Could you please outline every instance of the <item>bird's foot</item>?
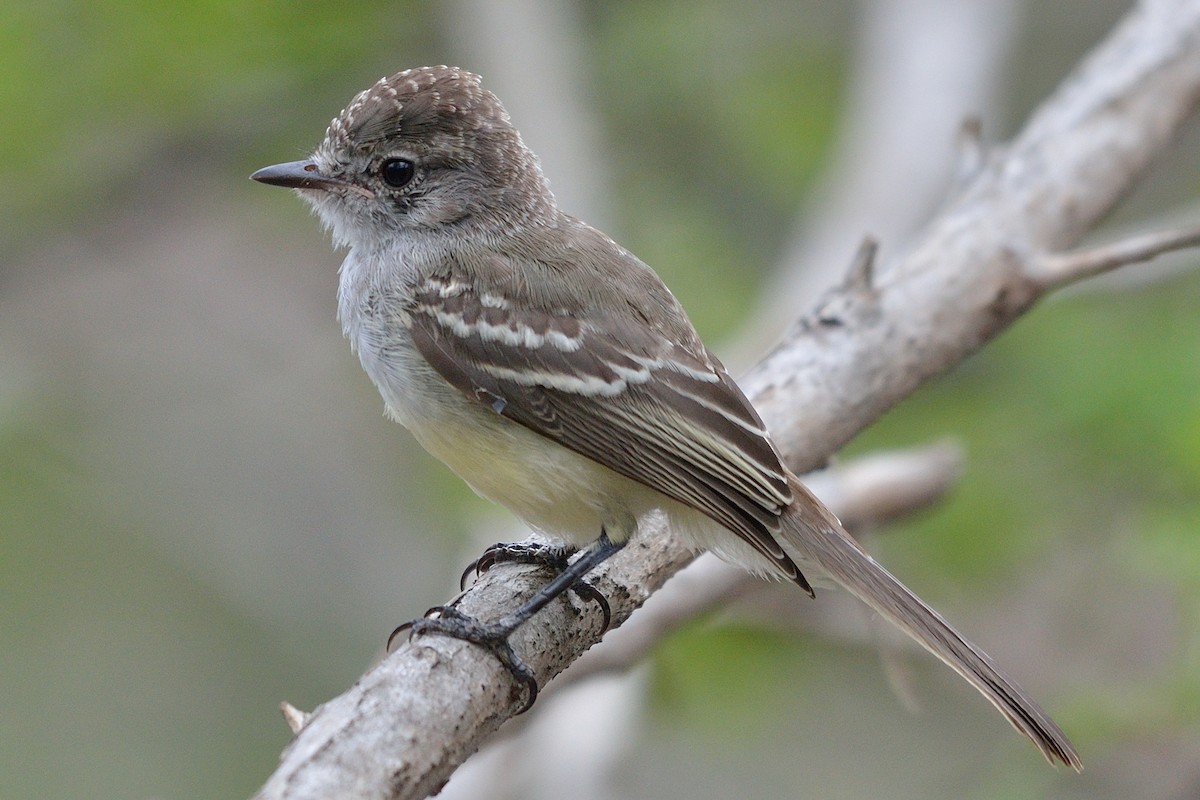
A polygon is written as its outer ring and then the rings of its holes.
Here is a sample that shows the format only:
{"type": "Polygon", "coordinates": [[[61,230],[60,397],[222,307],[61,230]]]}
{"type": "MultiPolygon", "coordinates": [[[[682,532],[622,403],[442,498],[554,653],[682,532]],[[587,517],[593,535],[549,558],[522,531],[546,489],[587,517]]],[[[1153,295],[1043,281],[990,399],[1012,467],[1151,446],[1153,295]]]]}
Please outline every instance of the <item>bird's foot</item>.
{"type": "Polygon", "coordinates": [[[518,625],[509,625],[498,623],[486,623],[465,614],[450,606],[437,606],[428,610],[424,617],[400,625],[392,633],[388,640],[388,650],[398,635],[407,631],[409,637],[431,633],[436,633],[469,642],[485,648],[494,655],[518,683],[526,688],[526,699],[517,714],[525,713],[531,707],[536,699],[539,689],[535,673],[515,652],[509,642],[509,638],[518,625]]]}
{"type": "Polygon", "coordinates": [[[473,574],[478,577],[500,563],[517,563],[544,566],[556,572],[562,572],[567,566],[570,557],[576,549],[560,545],[554,545],[531,542],[519,543],[496,543],[485,549],[481,556],[470,563],[463,572],[460,578],[460,589],[464,589],[468,578],[473,574]]]}
{"type": "MultiPolygon", "coordinates": [[[[497,543],[486,548],[479,558],[469,564],[460,576],[460,589],[465,589],[468,578],[473,574],[478,577],[499,563],[510,563],[529,564],[546,567],[557,573],[562,573],[569,567],[571,557],[578,550],[566,546],[527,542],[517,543],[497,543]]],[[[570,585],[569,590],[582,600],[595,602],[600,608],[603,615],[603,631],[607,631],[611,622],[611,608],[606,598],[596,587],[581,578],[570,585]]]]}

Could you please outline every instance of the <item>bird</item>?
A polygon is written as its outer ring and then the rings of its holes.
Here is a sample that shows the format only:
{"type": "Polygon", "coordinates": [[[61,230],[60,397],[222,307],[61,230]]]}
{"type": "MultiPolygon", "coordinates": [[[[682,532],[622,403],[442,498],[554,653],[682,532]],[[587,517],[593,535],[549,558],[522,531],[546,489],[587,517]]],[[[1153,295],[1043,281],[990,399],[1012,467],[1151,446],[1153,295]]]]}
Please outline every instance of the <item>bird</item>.
{"type": "Polygon", "coordinates": [[[1077,749],[1050,716],[991,660],[868,554],[786,465],[758,413],[718,358],[704,345],[681,305],[653,270],[612,238],[560,209],[539,164],[501,103],[476,74],[457,67],[433,66],[401,71],[360,92],[329,124],[324,138],[307,159],[262,168],[251,179],[296,190],[347,253],[339,271],[338,318],[363,367],[382,395],[387,413],[482,496],[505,506],[550,543],[544,547],[499,545],[485,559],[544,559],[560,568],[556,578],[523,605],[494,623],[466,617],[449,606],[402,629],[456,636],[489,648],[536,697],[536,680],[508,643],[509,635],[561,592],[586,586],[585,575],[627,543],[646,514],[660,510],[693,550],[707,550],[758,575],[790,581],[812,596],[810,578],[845,588],[965,678],[1052,762],[1081,770],[1077,749]]]}

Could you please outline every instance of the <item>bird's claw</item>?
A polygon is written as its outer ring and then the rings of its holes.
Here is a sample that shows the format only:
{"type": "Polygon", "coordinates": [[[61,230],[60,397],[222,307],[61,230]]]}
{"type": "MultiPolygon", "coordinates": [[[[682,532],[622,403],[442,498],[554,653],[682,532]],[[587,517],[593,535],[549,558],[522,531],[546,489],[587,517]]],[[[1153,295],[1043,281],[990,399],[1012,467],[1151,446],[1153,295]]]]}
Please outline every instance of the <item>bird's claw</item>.
{"type": "Polygon", "coordinates": [[[569,590],[585,601],[594,601],[599,607],[603,616],[602,633],[607,632],[610,626],[612,616],[610,604],[602,592],[593,585],[583,580],[579,580],[569,590]]]}
{"type": "Polygon", "coordinates": [[[574,551],[560,546],[532,543],[496,543],[485,549],[481,556],[468,564],[460,578],[460,590],[465,589],[467,580],[473,573],[477,577],[483,574],[499,563],[514,563],[533,564],[547,567],[559,573],[567,566],[569,557],[574,551]]]}

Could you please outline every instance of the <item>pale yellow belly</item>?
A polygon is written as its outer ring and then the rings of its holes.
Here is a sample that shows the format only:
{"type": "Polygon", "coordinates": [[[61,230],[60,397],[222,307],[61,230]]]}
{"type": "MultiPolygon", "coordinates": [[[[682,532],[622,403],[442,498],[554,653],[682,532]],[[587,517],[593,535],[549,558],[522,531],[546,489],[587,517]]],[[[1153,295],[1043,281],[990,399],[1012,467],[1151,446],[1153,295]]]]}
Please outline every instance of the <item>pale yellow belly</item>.
{"type": "Polygon", "coordinates": [[[637,519],[651,509],[660,506],[666,497],[511,421],[497,416],[489,420],[490,425],[463,425],[461,420],[412,429],[421,445],[448,466],[482,496],[506,507],[536,530],[581,547],[595,540],[604,528],[613,541],[625,541],[636,528],[637,519]]]}

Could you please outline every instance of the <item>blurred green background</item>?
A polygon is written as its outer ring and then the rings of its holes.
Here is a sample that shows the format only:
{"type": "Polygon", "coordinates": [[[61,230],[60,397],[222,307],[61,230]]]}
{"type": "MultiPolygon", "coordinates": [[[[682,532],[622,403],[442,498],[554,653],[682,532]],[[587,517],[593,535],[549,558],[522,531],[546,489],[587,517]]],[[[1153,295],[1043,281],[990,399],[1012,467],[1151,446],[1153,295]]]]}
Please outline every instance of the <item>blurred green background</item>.
{"type": "MultiPolygon", "coordinates": [[[[715,347],[756,326],[750,315],[781,282],[779,264],[819,202],[818,187],[841,134],[862,26],[879,2],[619,0],[553,4],[540,35],[558,56],[489,33],[476,3],[12,2],[0,7],[0,213],[0,798],[220,798],[249,796],[267,777],[288,737],[277,702],[309,708],[343,690],[377,657],[392,626],[447,598],[468,555],[510,525],[390,424],[333,320],[338,256],[297,199],[246,181],[253,168],[302,156],[349,97],[382,75],[426,62],[476,68],[505,99],[568,210],[583,210],[663,274],[715,347]],[[564,142],[553,126],[567,116],[583,128],[564,142]],[[547,74],[544,64],[566,56],[573,70],[547,74]],[[573,106],[536,101],[542,87],[573,106]]],[[[1047,302],[983,352],[894,411],[850,447],[855,452],[958,436],[969,455],[966,477],[947,503],[871,542],[891,567],[1023,680],[1075,738],[1089,770],[1080,777],[1055,772],[939,665],[913,659],[919,714],[893,697],[872,648],[733,621],[698,623],[667,643],[653,665],[649,704],[618,779],[626,797],[763,797],[799,790],[816,797],[1196,797],[1200,784],[1200,279],[1193,255],[1173,269],[1134,267],[1135,279],[1104,281],[1047,302]]],[[[989,137],[1004,139],[1125,10],[1122,2],[992,3],[1010,14],[1009,42],[984,120],[989,137]]],[[[1200,176],[1195,125],[1113,218],[1110,229],[1149,223],[1193,204],[1200,176]]],[[[876,221],[867,213],[840,249],[844,262],[876,221]]],[[[954,129],[926,147],[951,164],[954,129]]]]}

